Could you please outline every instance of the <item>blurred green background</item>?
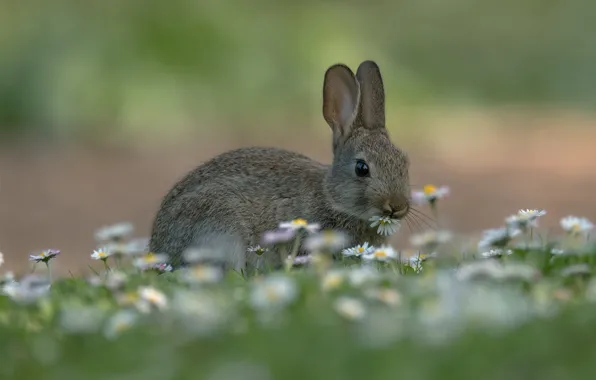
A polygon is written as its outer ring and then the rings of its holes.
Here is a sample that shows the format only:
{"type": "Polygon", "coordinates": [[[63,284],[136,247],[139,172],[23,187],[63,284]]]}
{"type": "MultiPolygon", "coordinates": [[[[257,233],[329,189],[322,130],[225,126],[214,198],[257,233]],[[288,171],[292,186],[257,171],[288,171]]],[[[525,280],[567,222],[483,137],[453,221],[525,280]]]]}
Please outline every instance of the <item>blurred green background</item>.
{"type": "Polygon", "coordinates": [[[437,0],[327,1],[253,0],[249,1],[201,0],[142,1],[138,0],[54,0],[50,1],[2,0],[0,7],[0,131],[6,135],[32,134],[63,137],[112,133],[170,134],[190,129],[263,127],[281,123],[294,127],[316,128],[320,121],[323,70],[335,62],[346,62],[355,70],[359,62],[368,58],[378,62],[385,78],[389,112],[398,107],[441,106],[461,107],[519,105],[593,110],[596,103],[596,2],[589,0],[484,0],[437,0]]]}

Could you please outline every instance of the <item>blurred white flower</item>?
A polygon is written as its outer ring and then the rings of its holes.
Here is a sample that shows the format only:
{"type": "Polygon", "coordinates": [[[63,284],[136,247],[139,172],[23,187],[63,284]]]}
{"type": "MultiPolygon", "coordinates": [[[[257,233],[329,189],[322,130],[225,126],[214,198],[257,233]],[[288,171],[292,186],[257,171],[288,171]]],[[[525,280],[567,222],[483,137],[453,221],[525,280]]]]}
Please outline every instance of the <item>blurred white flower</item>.
{"type": "Polygon", "coordinates": [[[6,282],[2,287],[2,293],[16,302],[26,304],[32,303],[45,296],[49,293],[51,285],[47,277],[35,274],[24,276],[20,282],[14,281],[6,282]]]}
{"type": "Polygon", "coordinates": [[[164,310],[168,306],[168,302],[167,298],[164,293],[152,287],[148,286],[141,286],[138,290],[138,295],[137,308],[142,312],[148,313],[153,307],[159,310],[164,310]]]}
{"type": "Polygon", "coordinates": [[[582,218],[574,216],[568,216],[560,219],[560,224],[563,230],[569,234],[574,235],[586,234],[592,230],[595,226],[587,219],[582,217],[582,218]]]}
{"type": "Polygon", "coordinates": [[[483,258],[499,257],[505,255],[510,255],[514,252],[513,251],[509,249],[505,250],[499,248],[495,248],[487,251],[481,252],[480,255],[483,258]]]}
{"type": "Polygon", "coordinates": [[[335,290],[339,288],[343,285],[346,276],[344,270],[334,269],[336,270],[331,270],[324,274],[321,280],[321,287],[323,291],[328,291],[335,290]]]}
{"type": "Polygon", "coordinates": [[[104,327],[103,332],[107,339],[111,340],[119,337],[123,333],[128,330],[135,326],[139,318],[138,314],[131,310],[119,310],[108,319],[104,327]]]}
{"type": "Polygon", "coordinates": [[[372,260],[384,262],[397,258],[397,253],[391,246],[385,245],[377,248],[369,254],[363,256],[363,260],[372,260]]]}
{"type": "Polygon", "coordinates": [[[211,284],[216,283],[222,280],[224,275],[222,268],[216,266],[205,264],[198,264],[185,268],[180,271],[183,280],[188,283],[193,284],[211,284]]]}
{"type": "Polygon", "coordinates": [[[515,237],[522,232],[518,229],[514,229],[506,227],[501,228],[484,230],[482,238],[478,244],[478,250],[484,250],[492,248],[504,248],[515,237]]]}
{"type": "Polygon", "coordinates": [[[113,244],[121,248],[124,255],[135,256],[145,254],[149,252],[149,238],[137,238],[131,240],[124,244],[110,243],[107,245],[109,246],[113,244]]]}
{"type": "Polygon", "coordinates": [[[402,300],[402,296],[397,290],[389,288],[373,288],[365,290],[364,294],[367,297],[379,301],[391,307],[395,307],[401,304],[402,300]]]}
{"type": "Polygon", "coordinates": [[[538,218],[546,214],[546,210],[530,209],[522,209],[518,211],[518,213],[510,216],[505,219],[506,224],[511,228],[525,230],[529,228],[534,228],[538,226],[537,221],[538,218]]]}
{"type": "Polygon", "coordinates": [[[168,256],[164,254],[155,254],[150,252],[142,256],[137,257],[133,262],[133,264],[137,269],[144,270],[148,269],[152,267],[157,264],[167,263],[168,256]]]}
{"type": "Polygon", "coordinates": [[[82,305],[76,304],[72,305],[66,304],[61,307],[59,318],[59,322],[62,329],[70,333],[76,334],[79,333],[94,333],[99,330],[105,317],[105,310],[102,309],[96,306],[82,305]]]}
{"type": "Polygon", "coordinates": [[[273,274],[264,278],[260,278],[253,283],[253,288],[250,295],[249,301],[252,307],[259,310],[273,310],[282,308],[295,300],[298,295],[298,287],[294,280],[281,274],[273,274]]]}
{"type": "Polygon", "coordinates": [[[562,269],[560,273],[563,277],[579,276],[584,275],[589,275],[591,274],[591,270],[589,265],[585,263],[579,263],[581,264],[576,264],[568,266],[562,269]]]}
{"type": "Polygon", "coordinates": [[[463,281],[474,280],[480,278],[485,278],[497,280],[513,280],[532,281],[536,279],[540,276],[540,272],[532,266],[520,263],[512,263],[502,264],[501,262],[493,260],[485,260],[468,263],[463,265],[457,270],[457,278],[463,281]]]}
{"type": "Polygon", "coordinates": [[[218,297],[204,291],[177,290],[174,294],[172,299],[171,308],[184,326],[188,331],[202,335],[208,335],[213,334],[227,323],[232,317],[232,300],[226,298],[218,297]]]}
{"type": "Polygon", "coordinates": [[[118,290],[124,287],[128,280],[127,276],[124,272],[120,271],[110,271],[106,273],[104,284],[108,289],[113,291],[118,290]]]}
{"type": "Polygon", "coordinates": [[[377,281],[381,278],[379,271],[369,266],[364,266],[350,269],[347,273],[348,280],[351,286],[356,287],[360,287],[365,285],[369,283],[373,283],[377,281]]]}
{"type": "Polygon", "coordinates": [[[344,248],[347,242],[347,238],[345,234],[341,232],[337,231],[330,230],[326,230],[321,232],[314,234],[308,237],[305,241],[305,247],[309,252],[318,251],[328,251],[335,252],[340,250],[344,248]]]}
{"type": "Polygon", "coordinates": [[[304,219],[298,218],[291,221],[283,222],[279,224],[279,229],[287,229],[295,231],[301,230],[305,230],[311,233],[317,232],[321,226],[317,223],[309,223],[304,219]]]}
{"type": "Polygon", "coordinates": [[[432,205],[439,199],[441,199],[449,195],[450,191],[449,187],[443,186],[437,187],[433,185],[425,185],[422,190],[412,192],[412,200],[414,203],[421,204],[428,203],[432,205]]]}
{"type": "Polygon", "coordinates": [[[401,223],[399,219],[393,219],[388,217],[382,216],[374,216],[369,219],[370,223],[371,221],[370,227],[372,228],[377,227],[377,233],[382,236],[387,236],[392,235],[398,231],[401,227],[401,223]]]}
{"type": "Polygon", "coordinates": [[[341,296],[334,302],[333,306],[336,312],[341,316],[347,319],[352,320],[361,320],[366,314],[366,309],[364,303],[358,299],[352,297],[346,296],[341,296]]]}
{"type": "Polygon", "coordinates": [[[95,231],[95,236],[96,240],[103,243],[110,242],[117,242],[122,240],[131,234],[134,230],[132,223],[128,222],[123,222],[111,225],[102,227],[95,231]]]}
{"type": "Polygon", "coordinates": [[[448,231],[440,230],[436,231],[432,230],[429,230],[422,233],[416,234],[411,236],[410,242],[413,246],[425,251],[433,251],[441,244],[446,243],[450,241],[452,237],[452,233],[448,231]]]}

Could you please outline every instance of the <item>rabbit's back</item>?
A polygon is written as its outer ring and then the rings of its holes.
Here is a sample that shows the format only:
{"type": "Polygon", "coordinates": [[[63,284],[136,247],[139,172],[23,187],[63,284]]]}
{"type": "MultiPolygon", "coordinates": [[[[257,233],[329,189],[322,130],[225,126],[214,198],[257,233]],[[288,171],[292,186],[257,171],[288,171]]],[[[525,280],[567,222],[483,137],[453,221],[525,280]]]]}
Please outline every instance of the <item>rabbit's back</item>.
{"type": "Polygon", "coordinates": [[[323,194],[323,180],[327,167],[301,154],[281,149],[252,147],[232,150],[215,157],[196,168],[179,181],[164,198],[154,221],[150,244],[151,251],[170,254],[175,264],[180,262],[180,254],[191,245],[232,244],[228,249],[245,251],[247,245],[255,245],[264,231],[275,228],[280,221],[301,217],[306,218],[320,212],[323,194]],[[223,241],[215,243],[219,236],[223,241]]]}

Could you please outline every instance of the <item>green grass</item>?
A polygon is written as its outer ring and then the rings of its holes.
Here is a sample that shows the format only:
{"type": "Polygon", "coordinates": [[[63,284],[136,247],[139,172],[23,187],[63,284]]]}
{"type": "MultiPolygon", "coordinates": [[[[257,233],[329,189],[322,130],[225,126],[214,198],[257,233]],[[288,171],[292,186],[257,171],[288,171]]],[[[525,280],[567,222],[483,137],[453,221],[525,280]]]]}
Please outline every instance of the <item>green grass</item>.
{"type": "MultiPolygon", "coordinates": [[[[596,279],[592,279],[596,252],[582,237],[568,236],[537,248],[526,249],[528,236],[521,236],[509,243],[512,254],[494,258],[477,258],[474,250],[438,249],[439,255],[426,257],[420,268],[405,259],[373,263],[370,281],[355,284],[353,275],[363,268],[361,259],[346,257],[339,261],[314,261],[310,266],[246,277],[232,271],[218,281],[206,282],[205,272],[178,271],[161,273],[140,270],[126,260],[119,266],[109,257],[110,271],[92,275],[98,283],[82,278],[57,278],[48,293],[27,304],[7,296],[0,297],[0,377],[18,379],[168,379],[346,379],[385,378],[429,379],[590,379],[596,369],[596,279]],[[277,306],[272,297],[265,307],[258,307],[251,301],[261,285],[276,278],[281,282],[271,289],[281,291],[283,284],[295,284],[296,294],[277,306]],[[168,301],[164,307],[141,310],[137,292],[143,285],[161,291],[168,301]],[[111,318],[124,311],[136,317],[134,324],[120,330],[109,329],[111,318]],[[359,300],[365,314],[348,313],[337,307],[339,299],[359,300]],[[114,273],[125,274],[121,287],[113,287],[114,273]],[[553,245],[567,249],[568,254],[551,254],[553,245]],[[373,292],[384,289],[386,297],[375,297],[373,292]],[[474,275],[462,277],[469,269],[474,275]],[[575,267],[573,274],[564,272],[575,267]]],[[[140,256],[136,264],[149,256],[140,256]]]]}

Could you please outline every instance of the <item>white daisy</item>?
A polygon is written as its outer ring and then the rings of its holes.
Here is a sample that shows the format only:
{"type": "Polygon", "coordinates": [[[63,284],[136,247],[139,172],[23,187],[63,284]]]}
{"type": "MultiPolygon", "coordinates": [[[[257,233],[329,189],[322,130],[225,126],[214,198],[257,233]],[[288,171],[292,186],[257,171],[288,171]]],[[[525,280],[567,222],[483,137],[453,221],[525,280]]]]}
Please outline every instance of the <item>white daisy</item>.
{"type": "Polygon", "coordinates": [[[46,263],[50,260],[56,257],[60,252],[60,250],[54,249],[47,249],[49,250],[44,250],[36,254],[32,254],[29,256],[29,260],[37,262],[37,263],[42,262],[46,263]]]}
{"type": "Polygon", "coordinates": [[[522,209],[517,212],[519,213],[507,217],[505,221],[507,225],[511,228],[518,228],[524,230],[528,228],[534,228],[538,226],[537,221],[538,218],[546,214],[546,210],[530,209],[522,209]]]}
{"type": "Polygon", "coordinates": [[[253,253],[259,256],[260,256],[269,250],[269,249],[265,247],[261,247],[261,246],[257,244],[256,246],[252,246],[247,248],[247,251],[251,253],[253,253]]]}
{"type": "Polygon", "coordinates": [[[352,320],[359,320],[363,318],[366,314],[366,310],[365,306],[363,302],[355,298],[346,296],[342,296],[337,299],[334,303],[334,308],[339,315],[345,318],[352,320]]]}
{"type": "Polygon", "coordinates": [[[505,228],[489,229],[484,231],[482,238],[478,244],[478,248],[481,250],[492,248],[502,248],[506,246],[513,238],[521,233],[520,229],[513,228],[503,227],[505,228]]]}
{"type": "Polygon", "coordinates": [[[417,273],[421,272],[422,270],[422,262],[426,260],[427,255],[420,253],[412,255],[407,258],[407,265],[414,269],[417,273]]]}
{"type": "Polygon", "coordinates": [[[420,204],[427,203],[434,204],[437,200],[445,197],[449,195],[450,191],[449,187],[443,186],[437,187],[433,185],[425,185],[422,190],[414,191],[412,193],[412,199],[414,203],[420,204]]]}
{"type": "Polygon", "coordinates": [[[104,242],[117,242],[122,240],[131,234],[134,230],[132,223],[128,222],[119,223],[99,228],[95,233],[95,237],[97,241],[104,242]]]}
{"type": "Polygon", "coordinates": [[[369,219],[370,223],[371,221],[370,227],[373,228],[378,226],[377,231],[378,235],[387,236],[391,235],[395,233],[400,229],[401,223],[399,219],[392,219],[388,217],[382,216],[374,216],[369,219]]]}
{"type": "Polygon", "coordinates": [[[249,300],[252,307],[258,310],[273,310],[282,308],[295,300],[298,295],[298,287],[294,280],[281,274],[274,274],[262,279],[255,281],[249,300]]]}
{"type": "Polygon", "coordinates": [[[162,310],[166,308],[168,304],[168,301],[164,293],[152,287],[148,286],[141,286],[138,290],[138,297],[137,306],[141,312],[148,312],[152,306],[160,310],[162,310]]]}
{"type": "Polygon", "coordinates": [[[342,254],[346,257],[360,257],[364,255],[370,254],[374,249],[374,247],[370,246],[368,242],[364,242],[363,244],[358,245],[354,247],[343,249],[342,254]]]}
{"type": "Polygon", "coordinates": [[[582,218],[574,216],[568,216],[560,219],[560,224],[563,230],[569,234],[574,235],[586,234],[591,231],[594,227],[593,223],[587,219],[582,217],[582,218]]]}
{"type": "Polygon", "coordinates": [[[305,230],[311,233],[317,232],[321,226],[317,223],[308,223],[306,219],[298,218],[293,220],[285,222],[280,223],[279,226],[280,229],[287,229],[296,231],[301,230],[305,230]]]}
{"type": "Polygon", "coordinates": [[[439,230],[439,231],[430,230],[425,232],[411,236],[410,242],[413,246],[426,251],[431,251],[435,250],[438,245],[449,242],[452,238],[452,234],[448,231],[439,230]]]}
{"type": "Polygon", "coordinates": [[[305,242],[305,248],[309,251],[321,251],[321,250],[334,252],[340,250],[345,247],[347,241],[347,237],[344,233],[337,231],[330,230],[327,230],[314,234],[308,237],[305,242]]]}
{"type": "Polygon", "coordinates": [[[385,262],[389,260],[397,258],[397,252],[390,246],[384,245],[368,254],[363,256],[363,260],[374,260],[378,261],[385,262]]]}
{"type": "Polygon", "coordinates": [[[95,260],[99,260],[106,261],[112,253],[107,247],[103,247],[93,251],[92,255],[91,253],[91,258],[95,260]]]}

